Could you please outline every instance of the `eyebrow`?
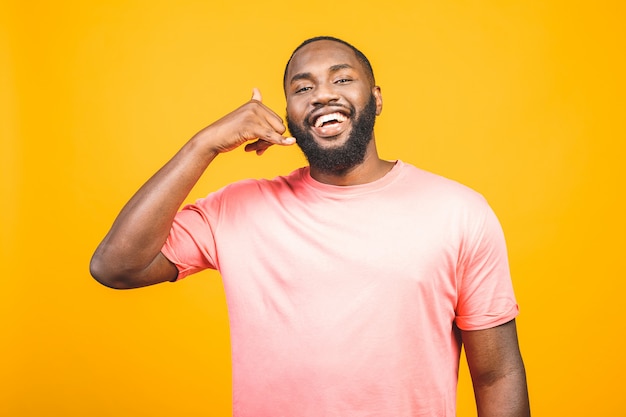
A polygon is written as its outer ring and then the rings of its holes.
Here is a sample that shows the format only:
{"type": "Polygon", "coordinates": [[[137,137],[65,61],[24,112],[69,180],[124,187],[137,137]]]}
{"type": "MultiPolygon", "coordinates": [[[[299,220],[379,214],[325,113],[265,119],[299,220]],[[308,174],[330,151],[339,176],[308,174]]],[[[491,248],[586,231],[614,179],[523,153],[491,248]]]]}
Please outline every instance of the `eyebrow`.
{"type": "MultiPolygon", "coordinates": [[[[290,83],[291,84],[299,80],[306,79],[312,79],[313,75],[309,72],[304,72],[296,74],[291,78],[290,83]]],[[[335,64],[337,65],[333,65],[328,69],[331,74],[339,71],[345,69],[351,69],[354,67],[348,64],[335,64]]]]}

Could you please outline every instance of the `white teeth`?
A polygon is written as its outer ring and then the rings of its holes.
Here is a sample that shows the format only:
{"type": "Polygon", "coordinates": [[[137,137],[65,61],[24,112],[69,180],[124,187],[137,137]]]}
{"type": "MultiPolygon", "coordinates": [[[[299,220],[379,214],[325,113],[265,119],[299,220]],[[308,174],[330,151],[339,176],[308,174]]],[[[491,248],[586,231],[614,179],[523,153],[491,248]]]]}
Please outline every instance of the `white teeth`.
{"type": "Polygon", "coordinates": [[[320,116],[315,122],[315,127],[320,127],[325,123],[332,121],[343,122],[348,119],[343,114],[336,112],[337,113],[333,113],[325,115],[320,116]]]}

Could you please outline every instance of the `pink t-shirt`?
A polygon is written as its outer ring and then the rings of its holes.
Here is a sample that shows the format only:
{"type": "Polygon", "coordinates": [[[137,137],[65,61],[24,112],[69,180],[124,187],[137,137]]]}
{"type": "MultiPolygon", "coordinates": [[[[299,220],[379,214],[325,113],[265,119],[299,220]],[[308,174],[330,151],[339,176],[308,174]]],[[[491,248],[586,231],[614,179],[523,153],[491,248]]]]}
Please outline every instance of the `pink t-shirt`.
{"type": "Polygon", "coordinates": [[[206,268],[218,269],[222,275],[229,311],[233,369],[233,410],[236,417],[454,416],[460,347],[456,326],[465,330],[487,329],[512,320],[518,312],[510,278],[505,243],[499,222],[482,196],[466,187],[399,161],[385,177],[368,184],[344,187],[321,184],[311,178],[307,167],[273,180],[248,180],[232,184],[180,211],[162,253],[178,266],[180,278],[206,268]]]}

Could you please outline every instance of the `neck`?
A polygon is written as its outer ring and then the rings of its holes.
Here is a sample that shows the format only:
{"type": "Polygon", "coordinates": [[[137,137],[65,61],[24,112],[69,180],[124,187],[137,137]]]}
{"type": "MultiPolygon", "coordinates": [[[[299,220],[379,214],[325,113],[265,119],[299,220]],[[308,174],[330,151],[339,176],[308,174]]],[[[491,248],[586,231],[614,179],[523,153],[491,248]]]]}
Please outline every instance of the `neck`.
{"type": "Polygon", "coordinates": [[[364,184],[375,181],[381,178],[389,172],[395,163],[380,159],[378,155],[374,138],[368,143],[368,148],[363,162],[340,173],[330,173],[318,170],[311,166],[310,169],[310,174],[312,178],[321,183],[339,186],[347,186],[364,184]]]}

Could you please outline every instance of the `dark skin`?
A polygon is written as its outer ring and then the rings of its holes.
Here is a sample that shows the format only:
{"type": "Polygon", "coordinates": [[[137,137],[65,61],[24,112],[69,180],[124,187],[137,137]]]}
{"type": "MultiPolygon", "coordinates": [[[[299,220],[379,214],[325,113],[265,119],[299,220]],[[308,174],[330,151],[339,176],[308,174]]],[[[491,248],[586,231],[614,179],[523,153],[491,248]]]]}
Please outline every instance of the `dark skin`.
{"type": "MultiPolygon", "coordinates": [[[[121,211],[108,233],[95,251],[90,266],[92,275],[101,283],[112,288],[135,288],[173,280],[177,277],[177,269],[160,251],[168,235],[175,215],[192,188],[217,156],[245,144],[245,150],[262,155],[269,146],[276,145],[290,146],[296,139],[284,136],[286,129],[282,118],[263,104],[260,93],[255,89],[251,100],[207,127],[191,138],[173,158],[142,186],[121,211]]],[[[382,110],[382,97],[380,88],[375,86],[351,49],[335,41],[323,40],[308,44],[295,53],[287,71],[286,84],[287,113],[290,119],[301,125],[322,107],[335,111],[348,104],[358,110],[362,109],[371,95],[375,96],[377,116],[382,110]]],[[[496,327],[475,331],[461,331],[475,392],[478,413],[480,417],[525,417],[530,415],[525,372],[519,349],[515,320],[496,327]]],[[[311,167],[311,177],[323,183],[345,186],[367,183],[383,177],[394,164],[378,157],[375,140],[373,136],[368,145],[364,161],[339,175],[322,172],[311,167]]],[[[311,128],[314,138],[322,147],[340,146],[348,137],[353,117],[349,117],[344,122],[325,128],[311,128]]]]}
{"type": "Polygon", "coordinates": [[[119,289],[136,288],[172,280],[177,277],[177,269],[160,251],[169,233],[174,217],[182,203],[205,170],[220,153],[228,152],[251,140],[262,138],[247,146],[247,150],[262,153],[270,144],[291,145],[296,141],[292,138],[283,136],[286,130],[281,118],[262,103],[260,93],[255,89],[252,99],[240,107],[199,132],[164,166],[140,188],[124,207],[114,222],[110,230],[96,250],[91,260],[90,269],[95,279],[107,286],[119,289]]]}
{"type": "Polygon", "coordinates": [[[530,416],[530,410],[525,370],[519,349],[515,319],[505,324],[489,329],[473,331],[461,331],[462,338],[472,379],[479,417],[501,416],[514,417],[530,416]]]}
{"type": "MultiPolygon", "coordinates": [[[[291,121],[302,121],[323,113],[330,113],[343,110],[346,106],[352,106],[358,110],[364,108],[371,95],[376,99],[376,116],[382,112],[382,96],[380,87],[375,86],[352,50],[345,46],[331,41],[319,41],[307,45],[296,53],[287,70],[285,90],[287,105],[287,113],[291,121]]],[[[320,171],[311,165],[311,176],[319,182],[335,185],[356,185],[377,180],[386,174],[392,167],[393,163],[379,158],[374,136],[368,145],[364,161],[341,175],[335,175],[320,171]]],[[[345,122],[337,124],[336,128],[329,131],[321,129],[311,129],[315,141],[323,148],[331,148],[341,146],[348,138],[354,117],[350,117],[345,122]]]]}

